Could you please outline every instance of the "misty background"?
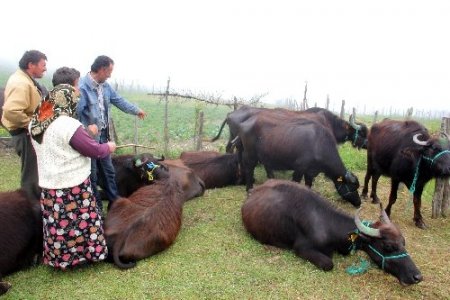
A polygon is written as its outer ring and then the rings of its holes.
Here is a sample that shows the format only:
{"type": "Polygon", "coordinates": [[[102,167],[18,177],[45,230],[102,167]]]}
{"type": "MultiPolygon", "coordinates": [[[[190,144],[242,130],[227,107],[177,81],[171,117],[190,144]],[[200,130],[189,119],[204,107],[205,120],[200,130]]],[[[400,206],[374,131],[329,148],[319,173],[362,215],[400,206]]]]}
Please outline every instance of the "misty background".
{"type": "Polygon", "coordinates": [[[109,55],[115,62],[115,68],[110,82],[147,91],[164,91],[169,77],[172,90],[179,92],[210,93],[229,100],[233,97],[250,98],[255,95],[267,94],[261,101],[275,103],[289,99],[302,100],[306,81],[308,85],[307,97],[309,105],[325,106],[328,96],[331,110],[339,110],[342,100],[346,101],[346,110],[354,107],[361,113],[413,107],[415,111],[449,111],[450,79],[450,44],[447,40],[450,26],[450,1],[375,1],[266,1],[202,1],[144,1],[130,0],[125,2],[93,1],[81,0],[71,4],[51,1],[9,0],[0,20],[3,41],[0,53],[0,66],[3,72],[11,72],[16,69],[18,61],[26,50],[38,49],[48,56],[48,77],[57,68],[63,66],[75,67],[84,75],[97,55],[109,55]]]}

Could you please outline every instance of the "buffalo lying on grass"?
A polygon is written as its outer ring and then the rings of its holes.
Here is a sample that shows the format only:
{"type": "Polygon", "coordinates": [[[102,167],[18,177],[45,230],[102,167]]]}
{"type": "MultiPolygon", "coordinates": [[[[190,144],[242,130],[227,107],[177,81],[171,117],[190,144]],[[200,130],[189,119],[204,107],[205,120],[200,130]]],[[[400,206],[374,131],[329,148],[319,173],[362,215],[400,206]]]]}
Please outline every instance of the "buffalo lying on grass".
{"type": "Polygon", "coordinates": [[[230,154],[232,153],[223,154],[213,151],[193,151],[189,152],[185,152],[181,153],[180,158],[186,166],[190,168],[204,181],[206,189],[218,188],[226,186],[239,184],[242,182],[238,157],[236,153],[230,154]]]}
{"type": "Polygon", "coordinates": [[[377,266],[396,277],[402,285],[416,284],[422,280],[422,276],[405,249],[405,240],[400,231],[389,219],[381,208],[381,220],[369,225],[362,223],[357,212],[354,218],[336,209],[326,200],[312,190],[293,182],[278,180],[269,180],[262,185],[255,188],[249,196],[242,207],[242,217],[246,230],[256,239],[262,243],[284,248],[293,249],[296,255],[310,262],[321,269],[327,271],[333,268],[332,256],[335,251],[343,255],[348,255],[352,249],[365,251],[377,266]]]}
{"type": "Polygon", "coordinates": [[[121,155],[116,155],[112,157],[113,165],[116,171],[116,180],[119,196],[124,197],[128,197],[135,191],[141,187],[151,184],[155,180],[165,178],[169,176],[167,168],[160,163],[164,158],[158,159],[148,152],[136,155],[129,154],[121,155]]]}
{"type": "Polygon", "coordinates": [[[116,265],[120,268],[131,268],[136,265],[136,261],[150,256],[165,250],[173,244],[180,229],[182,217],[182,207],[185,201],[193,197],[202,195],[204,191],[204,182],[194,174],[192,170],[182,166],[177,166],[182,162],[173,162],[168,166],[170,175],[168,178],[157,180],[152,184],[140,188],[128,198],[121,198],[116,201],[108,213],[105,223],[105,233],[109,251],[116,265]]]}
{"type": "Polygon", "coordinates": [[[0,193],[0,295],[5,292],[10,288],[10,284],[6,282],[2,282],[2,276],[6,275],[31,265],[39,261],[42,254],[43,243],[42,222],[41,210],[38,199],[29,199],[24,191],[18,189],[17,191],[3,192],[0,193]]]}

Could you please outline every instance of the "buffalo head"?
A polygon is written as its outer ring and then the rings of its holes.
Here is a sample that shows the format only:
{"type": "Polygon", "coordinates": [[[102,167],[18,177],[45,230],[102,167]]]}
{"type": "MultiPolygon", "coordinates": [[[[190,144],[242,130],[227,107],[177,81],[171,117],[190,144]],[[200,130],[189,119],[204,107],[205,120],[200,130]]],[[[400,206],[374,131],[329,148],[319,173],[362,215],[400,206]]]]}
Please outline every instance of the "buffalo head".
{"type": "Polygon", "coordinates": [[[368,131],[369,131],[366,125],[362,123],[356,123],[353,114],[349,116],[349,123],[353,130],[349,130],[349,134],[347,138],[349,140],[351,140],[353,146],[358,148],[359,149],[364,148],[362,149],[367,149],[367,141],[368,131]]]}
{"type": "Polygon", "coordinates": [[[152,155],[144,154],[133,157],[133,165],[136,173],[140,176],[141,180],[147,184],[151,184],[154,180],[168,178],[169,176],[169,171],[167,167],[159,162],[164,160],[164,156],[160,159],[156,158],[152,155]]]}
{"type": "Polygon", "coordinates": [[[380,268],[396,277],[402,285],[408,285],[418,283],[423,279],[420,272],[407,252],[405,248],[405,240],[397,226],[392,223],[380,204],[380,221],[368,225],[367,223],[361,221],[359,215],[360,209],[356,212],[354,220],[359,232],[356,241],[358,245],[357,247],[365,251],[370,257],[380,268]]]}
{"type": "Polygon", "coordinates": [[[423,160],[428,164],[431,170],[433,177],[446,177],[450,176],[450,150],[448,137],[446,136],[442,138],[430,138],[426,140],[422,140],[419,138],[423,135],[419,133],[414,135],[413,138],[414,143],[419,146],[419,151],[423,160]]]}
{"type": "Polygon", "coordinates": [[[335,186],[338,192],[341,197],[349,202],[356,207],[359,207],[361,204],[361,200],[360,196],[358,192],[359,184],[358,178],[351,172],[347,171],[345,176],[341,176],[334,180],[335,186]]]}

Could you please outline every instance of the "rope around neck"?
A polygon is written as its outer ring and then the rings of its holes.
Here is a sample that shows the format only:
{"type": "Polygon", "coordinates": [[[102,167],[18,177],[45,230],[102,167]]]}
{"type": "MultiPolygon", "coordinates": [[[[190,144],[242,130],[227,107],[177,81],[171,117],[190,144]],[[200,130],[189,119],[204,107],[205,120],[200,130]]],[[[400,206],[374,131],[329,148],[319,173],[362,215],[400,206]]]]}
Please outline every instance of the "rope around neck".
{"type": "Polygon", "coordinates": [[[432,158],[426,157],[424,156],[423,158],[428,161],[431,161],[431,166],[433,165],[434,161],[438,159],[441,156],[447,153],[450,153],[450,150],[444,150],[442,151],[437,154],[432,158]]]}
{"type": "Polygon", "coordinates": [[[382,270],[384,270],[385,264],[385,260],[392,259],[396,259],[406,257],[410,255],[406,252],[397,255],[385,256],[384,256],[374,248],[374,247],[369,244],[368,246],[371,250],[382,258],[382,270]]]}
{"type": "Polygon", "coordinates": [[[419,167],[421,162],[422,156],[420,156],[419,160],[416,167],[414,176],[413,181],[409,189],[409,192],[412,194],[414,194],[417,181],[419,174],[419,167]]]}

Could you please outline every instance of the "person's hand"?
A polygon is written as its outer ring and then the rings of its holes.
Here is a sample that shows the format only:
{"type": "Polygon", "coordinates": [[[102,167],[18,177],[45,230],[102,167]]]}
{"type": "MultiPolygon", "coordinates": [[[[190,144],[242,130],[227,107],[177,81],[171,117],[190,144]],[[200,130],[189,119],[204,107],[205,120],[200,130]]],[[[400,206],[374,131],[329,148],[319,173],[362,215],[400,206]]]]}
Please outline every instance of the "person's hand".
{"type": "Polygon", "coordinates": [[[94,136],[96,136],[98,133],[98,128],[96,124],[90,124],[92,125],[88,125],[88,129],[90,133],[94,136]]]}
{"type": "Polygon", "coordinates": [[[145,118],[147,114],[142,110],[139,110],[138,114],[137,115],[139,119],[143,119],[145,118]]]}
{"type": "Polygon", "coordinates": [[[111,153],[113,153],[116,149],[116,144],[113,142],[107,142],[110,152],[111,153]]]}

